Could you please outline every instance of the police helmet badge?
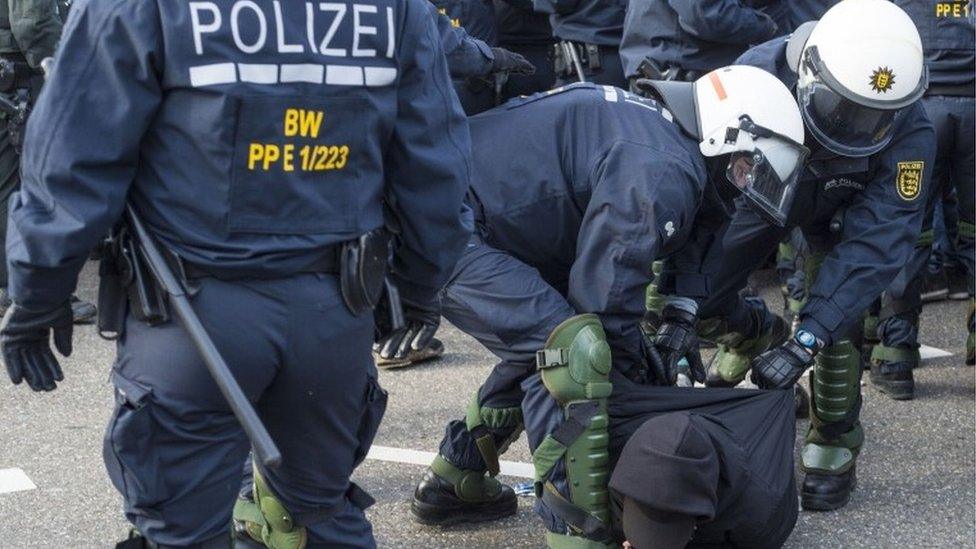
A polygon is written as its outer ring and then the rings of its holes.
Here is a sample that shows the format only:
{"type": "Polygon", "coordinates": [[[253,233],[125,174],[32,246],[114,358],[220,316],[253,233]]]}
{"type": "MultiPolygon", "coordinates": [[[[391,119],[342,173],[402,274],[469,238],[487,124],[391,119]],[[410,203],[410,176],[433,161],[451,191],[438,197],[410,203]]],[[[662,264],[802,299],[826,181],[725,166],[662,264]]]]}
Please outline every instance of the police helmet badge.
{"type": "Polygon", "coordinates": [[[873,90],[877,93],[887,93],[892,87],[895,81],[895,76],[890,68],[886,67],[878,67],[872,74],[870,78],[870,83],[873,90]]]}
{"type": "Polygon", "coordinates": [[[899,196],[904,200],[909,201],[913,201],[920,195],[922,183],[922,177],[924,169],[924,161],[909,161],[897,163],[896,189],[899,196]]]}

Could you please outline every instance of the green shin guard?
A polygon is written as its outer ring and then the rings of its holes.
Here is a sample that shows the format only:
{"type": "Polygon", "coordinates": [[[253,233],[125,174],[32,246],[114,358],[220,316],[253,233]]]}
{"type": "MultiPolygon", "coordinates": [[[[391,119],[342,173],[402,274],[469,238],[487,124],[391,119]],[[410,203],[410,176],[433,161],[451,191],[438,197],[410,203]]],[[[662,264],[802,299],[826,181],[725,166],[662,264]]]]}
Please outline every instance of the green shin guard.
{"type": "Polygon", "coordinates": [[[803,471],[829,475],[844,474],[853,467],[864,440],[863,430],[859,422],[860,396],[860,355],[851,342],[845,340],[824,349],[817,355],[814,368],[810,376],[811,400],[810,426],[801,455],[801,463],[803,471]]]}
{"type": "MultiPolygon", "coordinates": [[[[739,333],[729,333],[716,338],[718,352],[714,361],[714,373],[707,382],[708,386],[734,386],[741,382],[749,371],[752,359],[767,350],[782,344],[790,336],[790,327],[783,318],[775,316],[769,329],[761,332],[753,338],[746,339],[739,333]]],[[[764,322],[760,316],[756,321],[761,327],[764,322]]]]}
{"type": "Polygon", "coordinates": [[[655,333],[660,323],[660,319],[667,297],[659,293],[658,288],[657,279],[663,270],[663,261],[655,261],[652,265],[652,271],[655,281],[647,286],[645,294],[645,307],[646,311],[642,323],[646,332],[651,333],[655,333]]]}
{"type": "Polygon", "coordinates": [[[470,502],[479,502],[489,500],[497,496],[503,490],[500,482],[492,477],[486,476],[483,471],[465,470],[459,469],[438,454],[430,466],[430,470],[435,474],[449,483],[454,487],[455,494],[461,501],[470,502]]]}
{"type": "Polygon", "coordinates": [[[547,435],[532,454],[535,471],[536,492],[553,512],[568,524],[568,533],[547,533],[547,542],[552,549],[599,548],[614,546],[610,541],[610,516],[608,486],[609,476],[609,441],[607,403],[612,387],[609,381],[611,358],[604,331],[596,314],[586,314],[573,317],[560,324],[551,334],[544,348],[537,355],[537,363],[544,386],[562,408],[565,420],[556,431],[547,435]],[[564,497],[548,479],[553,469],[560,460],[564,462],[570,498],[564,497]]]}
{"type": "Polygon", "coordinates": [[[523,421],[521,407],[501,408],[495,408],[483,406],[479,403],[479,391],[476,391],[468,405],[465,420],[467,430],[474,437],[476,445],[485,463],[488,472],[493,478],[500,472],[499,455],[507,450],[508,446],[517,439],[522,430],[523,421]],[[511,428],[511,434],[497,447],[492,430],[501,430],[511,428]]]}
{"type": "Polygon", "coordinates": [[[257,467],[253,467],[253,501],[239,499],[233,509],[233,519],[243,523],[248,535],[253,539],[264,544],[268,549],[305,549],[307,542],[307,529],[295,524],[289,513],[270,489],[257,467]]]}

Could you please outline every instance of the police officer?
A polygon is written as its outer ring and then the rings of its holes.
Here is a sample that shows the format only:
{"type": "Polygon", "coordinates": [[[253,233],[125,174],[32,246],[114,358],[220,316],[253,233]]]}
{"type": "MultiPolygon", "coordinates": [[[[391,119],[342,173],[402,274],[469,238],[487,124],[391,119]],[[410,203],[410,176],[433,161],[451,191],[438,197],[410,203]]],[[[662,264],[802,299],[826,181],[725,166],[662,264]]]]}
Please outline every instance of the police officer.
{"type": "Polygon", "coordinates": [[[771,17],[752,5],[751,0],[634,0],[628,4],[620,52],[626,76],[632,80],[643,77],[652,77],[691,81],[713,69],[730,64],[752,44],[764,42],[777,35],[778,26],[771,17]],[[642,72],[641,63],[647,63],[642,72]]]}
{"type": "MultiPolygon", "coordinates": [[[[7,222],[9,199],[20,183],[20,153],[26,116],[40,93],[46,71],[50,70],[62,27],[62,20],[56,0],[0,0],[0,59],[4,60],[0,72],[0,93],[22,107],[23,115],[0,114],[4,122],[0,123],[0,242],[6,242],[7,222]]],[[[74,321],[78,323],[90,323],[97,314],[92,304],[71,296],[71,303],[74,321]]],[[[8,275],[4,251],[0,251],[0,311],[10,306],[10,299],[7,291],[8,275]]]]}
{"type": "Polygon", "coordinates": [[[555,82],[553,59],[555,41],[548,15],[534,11],[531,0],[495,0],[494,4],[498,39],[498,45],[523,56],[537,69],[534,75],[512,75],[501,85],[499,101],[503,102],[507,99],[521,95],[527,95],[552,88],[555,82]]]}
{"type": "MultiPolygon", "coordinates": [[[[419,522],[431,524],[489,520],[516,512],[513,490],[495,480],[499,456],[525,427],[529,434],[537,470],[562,490],[566,478],[561,455],[541,440],[562,420],[566,395],[582,389],[566,377],[568,369],[579,382],[592,381],[592,391],[578,397],[592,414],[579,422],[599,440],[607,425],[597,412],[610,392],[610,382],[674,384],[682,356],[700,368],[693,332],[697,302],[708,292],[708,274],[717,259],[719,236],[727,218],[726,201],[742,190],[752,201],[769,202],[768,192],[791,192],[804,152],[799,111],[785,87],[767,73],[751,67],[731,67],[711,74],[697,83],[663,83],[658,90],[670,108],[613,87],[578,84],[516,100],[471,119],[475,171],[469,198],[478,230],[446,287],[439,293],[443,316],[491,350],[501,360],[471,400],[464,419],[451,422],[432,466],[416,490],[411,510],[419,522]],[[672,257],[660,280],[671,294],[658,335],[645,340],[638,326],[653,259],[672,257]],[[536,371],[538,356],[545,387],[523,396],[523,382],[536,371]],[[593,366],[575,360],[588,357],[596,361],[593,366]],[[712,185],[709,173],[720,174],[712,185]]],[[[599,448],[593,448],[592,458],[578,459],[570,476],[600,480],[606,493],[599,448]]],[[[562,531],[547,520],[551,533],[562,531]]]]}
{"type": "MultiPolygon", "coordinates": [[[[75,5],[46,92],[42,94],[26,133],[23,186],[12,202],[8,252],[13,303],[0,330],[4,361],[15,384],[25,379],[33,390],[52,390],[63,377],[48,343],[52,329],[59,352],[70,354],[70,293],[89,250],[117,222],[127,199],[172,256],[193,292],[192,305],[283,453],[279,468],[255,468],[262,542],[273,548],[376,546],[362,508],[370,501],[348,479],[368,449],[386,404],[370,358],[374,316],[353,298],[369,288],[357,283],[340,292],[340,280],[383,280],[380,271],[339,258],[339,249],[388,224],[398,231],[391,275],[408,300],[428,301],[444,280],[469,236],[460,214],[470,161],[467,124],[450,87],[448,71],[433,19],[424,0],[339,2],[316,9],[283,11],[278,3],[167,3],[91,0],[75,5]]],[[[104,456],[111,479],[123,497],[126,515],[143,537],[127,541],[125,547],[229,547],[231,513],[249,443],[180,324],[170,321],[150,327],[130,305],[112,374],[117,404],[107,430],[104,456]]]]}
{"type": "Polygon", "coordinates": [[[805,259],[807,302],[800,311],[797,335],[789,339],[789,327],[782,319],[768,312],[761,301],[749,303],[736,296],[750,273],[759,267],[783,238],[786,230],[768,223],[762,211],[742,202],[724,239],[725,252],[713,295],[703,307],[702,318],[718,317],[699,325],[700,335],[721,343],[715,377],[733,385],[744,377],[752,361],[753,377],[762,388],[791,387],[807,367],[815,366],[810,378],[812,399],[810,427],[801,459],[806,475],[801,493],[804,508],[828,510],[845,506],[855,483],[855,461],[864,437],[858,418],[860,403],[860,354],[848,338],[852,328],[859,328],[863,311],[893,280],[912,253],[921,229],[934,159],[934,132],[921,106],[915,104],[928,86],[920,39],[912,21],[899,7],[882,0],[843,0],[818,22],[808,23],[792,34],[749,50],[739,61],[771,71],[796,92],[812,147],[796,203],[804,203],[787,218],[787,227],[801,226],[811,251],[805,259]]]}
{"type": "Polygon", "coordinates": [[[532,0],[536,11],[549,14],[554,36],[559,42],[555,45],[554,66],[557,86],[583,81],[626,88],[626,81],[619,53],[627,4],[627,0],[532,0]]]}

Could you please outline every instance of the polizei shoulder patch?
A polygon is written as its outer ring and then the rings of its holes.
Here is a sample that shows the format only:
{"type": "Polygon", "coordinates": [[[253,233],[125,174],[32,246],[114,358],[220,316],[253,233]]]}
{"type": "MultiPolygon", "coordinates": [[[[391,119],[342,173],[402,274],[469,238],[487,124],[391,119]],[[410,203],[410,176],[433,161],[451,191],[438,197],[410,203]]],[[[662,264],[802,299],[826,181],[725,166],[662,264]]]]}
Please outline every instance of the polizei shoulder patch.
{"type": "Polygon", "coordinates": [[[924,168],[924,161],[908,161],[897,163],[896,189],[900,197],[908,202],[916,199],[920,195],[924,168]]]}

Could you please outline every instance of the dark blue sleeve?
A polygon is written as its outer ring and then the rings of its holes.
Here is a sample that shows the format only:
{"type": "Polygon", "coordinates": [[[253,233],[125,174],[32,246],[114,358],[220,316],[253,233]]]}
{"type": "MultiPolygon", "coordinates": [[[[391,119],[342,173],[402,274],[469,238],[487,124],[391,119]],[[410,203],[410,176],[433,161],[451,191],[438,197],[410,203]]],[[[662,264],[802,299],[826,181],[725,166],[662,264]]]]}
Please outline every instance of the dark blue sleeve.
{"type": "Polygon", "coordinates": [[[918,103],[900,124],[900,133],[887,148],[871,160],[878,164],[874,176],[851,202],[844,215],[841,240],[824,259],[810,293],[809,300],[800,314],[801,325],[829,344],[843,337],[844,330],[858,321],[865,308],[886,289],[910,256],[920,233],[927,200],[933,186],[931,177],[935,154],[935,136],[933,128],[918,103]],[[912,179],[921,187],[912,193],[912,179]]]}
{"type": "Polygon", "coordinates": [[[569,279],[568,301],[580,313],[590,312],[599,314],[612,349],[614,362],[623,372],[640,360],[640,335],[637,324],[644,312],[644,295],[651,278],[651,266],[669,235],[666,227],[668,222],[682,226],[692,222],[694,205],[698,201],[694,191],[696,172],[689,164],[653,148],[630,142],[619,142],[612,145],[608,152],[594,167],[590,177],[593,182],[593,192],[585,212],[578,238],[576,256],[569,279]]]}
{"type": "Polygon", "coordinates": [[[562,15],[572,13],[576,10],[580,0],[532,0],[535,11],[542,13],[562,15]]]}
{"type": "Polygon", "coordinates": [[[462,214],[462,201],[469,185],[470,163],[470,140],[467,121],[452,87],[435,22],[426,6],[428,0],[406,0],[407,14],[399,60],[402,73],[398,91],[398,112],[392,142],[388,148],[386,168],[387,201],[400,229],[399,244],[393,263],[393,275],[404,297],[419,302],[429,302],[447,279],[468,240],[470,229],[465,226],[462,214]]]}
{"type": "Polygon", "coordinates": [[[777,25],[770,17],[758,10],[748,7],[738,0],[667,0],[678,16],[678,22],[682,29],[698,38],[714,42],[730,44],[756,44],[767,40],[777,35],[777,25]]]}
{"type": "Polygon", "coordinates": [[[49,308],[67,300],[76,285],[78,274],[89,253],[121,215],[123,204],[138,163],[140,142],[161,99],[157,53],[161,51],[158,14],[154,1],[89,0],[75,3],[64,33],[53,72],[29,120],[22,161],[22,185],[11,197],[7,244],[11,297],[26,308],[49,308]]]}
{"type": "Polygon", "coordinates": [[[461,27],[455,27],[449,17],[437,11],[436,7],[428,2],[428,8],[436,23],[437,32],[440,38],[443,51],[446,56],[450,75],[455,78],[463,78],[486,75],[490,72],[494,60],[494,56],[489,45],[483,41],[472,37],[461,27]]]}
{"type": "Polygon", "coordinates": [[[664,268],[657,283],[658,291],[663,295],[691,298],[701,304],[711,293],[713,285],[712,278],[717,275],[721,264],[723,249],[723,238],[731,220],[731,210],[709,184],[706,188],[702,204],[697,210],[691,233],[682,247],[665,261],[664,268]]]}

